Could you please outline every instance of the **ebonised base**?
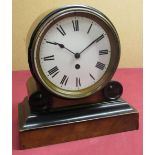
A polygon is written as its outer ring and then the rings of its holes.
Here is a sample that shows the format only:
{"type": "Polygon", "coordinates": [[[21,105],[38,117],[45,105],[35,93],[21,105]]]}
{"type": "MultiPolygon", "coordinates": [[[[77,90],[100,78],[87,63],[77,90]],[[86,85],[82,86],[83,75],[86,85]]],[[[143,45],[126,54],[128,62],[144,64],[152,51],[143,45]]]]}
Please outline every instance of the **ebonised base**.
{"type": "Polygon", "coordinates": [[[21,149],[23,149],[41,146],[53,144],[66,142],[76,140],[93,137],[106,135],[111,134],[138,129],[139,123],[139,115],[137,111],[131,106],[122,99],[118,99],[115,101],[109,101],[105,102],[105,101],[93,104],[84,104],[65,107],[56,108],[52,109],[46,113],[40,114],[35,114],[31,112],[27,96],[23,102],[19,104],[19,125],[20,143],[21,149]]]}

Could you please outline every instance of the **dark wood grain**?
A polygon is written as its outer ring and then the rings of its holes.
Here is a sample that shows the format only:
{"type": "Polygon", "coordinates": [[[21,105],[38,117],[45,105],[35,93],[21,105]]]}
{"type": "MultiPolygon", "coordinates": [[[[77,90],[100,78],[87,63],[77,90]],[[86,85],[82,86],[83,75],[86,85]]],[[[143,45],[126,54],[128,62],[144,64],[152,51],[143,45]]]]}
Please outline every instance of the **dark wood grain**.
{"type": "Polygon", "coordinates": [[[20,140],[21,148],[23,149],[36,147],[53,144],[66,142],[76,140],[93,137],[107,135],[122,132],[139,129],[138,128],[138,120],[139,116],[138,113],[133,113],[124,115],[116,116],[112,116],[114,117],[100,119],[89,121],[82,122],[69,124],[44,128],[40,129],[33,130],[20,132],[20,140]]]}
{"type": "MultiPolygon", "coordinates": [[[[60,97],[57,96],[53,94],[53,96],[50,92],[51,100],[51,106],[52,108],[65,107],[73,105],[82,104],[86,104],[95,103],[103,101],[104,97],[102,90],[94,94],[88,97],[87,97],[80,99],[68,99],[60,97]]],[[[27,84],[27,90],[28,96],[30,96],[34,93],[41,90],[42,91],[46,92],[47,90],[40,85],[35,81],[33,77],[30,77],[28,80],[26,86],[27,84]]]]}
{"type": "MultiPolygon", "coordinates": [[[[109,117],[104,117],[91,120],[84,120],[77,122],[61,124],[61,125],[48,126],[48,127],[43,126],[42,128],[36,128],[28,130],[21,130],[19,131],[20,143],[21,149],[23,149],[43,146],[53,144],[61,143],[66,142],[88,138],[107,135],[117,133],[134,130],[137,130],[139,125],[139,114],[135,109],[134,112],[124,113],[123,112],[116,115],[113,115],[109,117]]],[[[59,108],[65,107],[69,108],[72,105],[83,104],[81,105],[86,104],[90,106],[91,104],[101,102],[101,104],[104,100],[103,92],[101,91],[100,91],[91,96],[81,99],[75,100],[61,98],[51,94],[52,97],[51,102],[51,108],[59,108]]],[[[27,83],[27,86],[28,96],[30,96],[35,92],[39,90],[47,92],[46,91],[38,85],[33,78],[30,78],[27,83]]],[[[21,119],[23,124],[25,120],[21,119]]],[[[24,108],[23,111],[24,113],[24,108]]],[[[104,114],[104,109],[103,112],[104,114]]],[[[20,118],[20,113],[19,116],[20,118]]]]}

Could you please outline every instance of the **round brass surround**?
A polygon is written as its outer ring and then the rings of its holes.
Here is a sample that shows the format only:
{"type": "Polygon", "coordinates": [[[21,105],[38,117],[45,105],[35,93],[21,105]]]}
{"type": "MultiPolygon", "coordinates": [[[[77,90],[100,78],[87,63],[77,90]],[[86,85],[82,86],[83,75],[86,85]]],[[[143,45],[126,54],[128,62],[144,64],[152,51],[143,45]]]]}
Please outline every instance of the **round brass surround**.
{"type": "Polygon", "coordinates": [[[33,34],[30,41],[28,57],[29,59],[29,65],[32,73],[35,79],[42,85],[51,92],[62,97],[74,99],[86,97],[93,94],[94,93],[103,88],[106,84],[111,79],[117,68],[119,62],[120,56],[120,44],[118,35],[114,27],[107,17],[97,10],[93,8],[84,6],[79,6],[76,5],[72,6],[67,6],[54,11],[49,14],[42,20],[33,33],[33,34]],[[98,81],[91,86],[88,87],[84,89],[72,91],[70,90],[66,90],[56,86],[47,78],[43,72],[40,64],[39,55],[40,45],[44,36],[50,27],[62,19],[71,16],[81,16],[89,18],[98,23],[105,30],[107,35],[108,35],[111,47],[111,56],[110,61],[108,67],[106,71],[99,81],[98,81]]]}

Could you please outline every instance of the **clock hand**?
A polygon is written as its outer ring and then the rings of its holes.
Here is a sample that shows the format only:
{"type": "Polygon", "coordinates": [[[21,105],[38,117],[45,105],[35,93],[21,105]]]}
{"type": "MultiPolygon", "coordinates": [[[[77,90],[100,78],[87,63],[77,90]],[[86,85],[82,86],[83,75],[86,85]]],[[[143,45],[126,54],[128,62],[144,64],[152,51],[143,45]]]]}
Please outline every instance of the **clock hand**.
{"type": "Polygon", "coordinates": [[[86,49],[96,42],[97,42],[103,38],[104,38],[104,34],[101,35],[93,41],[85,48],[79,53],[79,54],[83,53],[86,49]]]}
{"type": "Polygon", "coordinates": [[[74,54],[76,54],[67,48],[62,44],[55,42],[46,41],[46,43],[53,44],[53,45],[57,45],[61,48],[63,48],[70,52],[70,53],[74,54]]]}

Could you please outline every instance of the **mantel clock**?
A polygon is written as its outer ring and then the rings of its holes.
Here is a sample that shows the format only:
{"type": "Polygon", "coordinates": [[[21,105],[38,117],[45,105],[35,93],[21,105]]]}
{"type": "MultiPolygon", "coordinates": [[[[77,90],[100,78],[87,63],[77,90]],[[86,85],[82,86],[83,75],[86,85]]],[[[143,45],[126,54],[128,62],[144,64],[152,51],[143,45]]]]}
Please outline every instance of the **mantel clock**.
{"type": "Polygon", "coordinates": [[[92,137],[115,133],[124,131],[133,130],[138,128],[138,112],[126,102],[120,98],[123,92],[123,87],[120,82],[111,80],[118,66],[121,51],[119,37],[117,32],[111,21],[101,12],[91,7],[79,5],[72,5],[63,7],[49,13],[42,18],[35,27],[28,41],[28,61],[32,77],[27,82],[27,87],[28,95],[23,102],[19,104],[19,128],[21,147],[23,148],[27,148],[52,144],[92,137]],[[127,121],[129,123],[123,123],[127,121]]]}

